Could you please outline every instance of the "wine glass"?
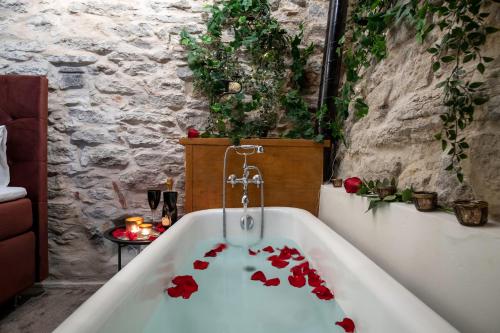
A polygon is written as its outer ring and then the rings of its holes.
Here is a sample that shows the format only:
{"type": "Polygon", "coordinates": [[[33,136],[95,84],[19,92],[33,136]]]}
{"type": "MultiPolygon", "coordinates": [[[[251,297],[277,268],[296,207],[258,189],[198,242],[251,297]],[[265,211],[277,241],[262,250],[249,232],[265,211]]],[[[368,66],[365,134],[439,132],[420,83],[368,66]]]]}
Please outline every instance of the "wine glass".
{"type": "Polygon", "coordinates": [[[154,224],[155,220],[155,212],[159,204],[161,197],[161,190],[148,190],[147,193],[149,206],[151,210],[152,221],[154,224]]]}

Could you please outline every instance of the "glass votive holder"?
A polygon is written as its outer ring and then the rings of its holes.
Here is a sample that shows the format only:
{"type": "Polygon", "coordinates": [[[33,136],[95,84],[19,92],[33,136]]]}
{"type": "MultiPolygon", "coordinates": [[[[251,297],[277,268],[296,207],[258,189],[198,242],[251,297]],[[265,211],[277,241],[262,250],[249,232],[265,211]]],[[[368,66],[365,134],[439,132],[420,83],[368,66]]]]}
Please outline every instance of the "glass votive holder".
{"type": "Polygon", "coordinates": [[[144,222],[144,218],[140,217],[130,217],[125,220],[126,230],[128,232],[135,234],[139,232],[140,230],[139,226],[144,222]]]}
{"type": "Polygon", "coordinates": [[[152,233],[152,224],[148,223],[144,223],[144,224],[139,225],[142,237],[143,236],[150,236],[152,233]]]}

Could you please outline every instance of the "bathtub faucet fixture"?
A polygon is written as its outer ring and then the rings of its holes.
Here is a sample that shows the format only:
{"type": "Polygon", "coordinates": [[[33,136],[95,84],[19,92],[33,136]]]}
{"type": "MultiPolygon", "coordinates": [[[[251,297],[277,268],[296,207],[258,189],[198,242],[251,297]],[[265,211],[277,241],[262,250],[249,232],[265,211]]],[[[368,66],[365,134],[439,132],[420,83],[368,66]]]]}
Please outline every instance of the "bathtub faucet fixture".
{"type": "Polygon", "coordinates": [[[261,239],[263,235],[263,218],[264,200],[263,189],[264,183],[261,171],[257,166],[248,165],[247,161],[247,157],[251,155],[264,153],[264,147],[259,145],[242,145],[236,146],[235,145],[227,147],[224,158],[223,183],[223,226],[224,238],[226,238],[226,213],[225,209],[226,203],[226,184],[230,184],[233,188],[237,185],[242,184],[243,190],[241,201],[244,209],[244,213],[240,219],[240,225],[243,230],[252,230],[254,225],[254,218],[246,212],[249,204],[248,190],[248,186],[252,184],[259,188],[261,193],[261,198],[260,202],[261,206],[261,220],[262,224],[261,233],[261,239]],[[233,151],[244,158],[242,177],[239,178],[234,174],[229,175],[226,179],[227,158],[229,151],[233,151]],[[256,173],[252,176],[250,176],[252,171],[256,173]]]}

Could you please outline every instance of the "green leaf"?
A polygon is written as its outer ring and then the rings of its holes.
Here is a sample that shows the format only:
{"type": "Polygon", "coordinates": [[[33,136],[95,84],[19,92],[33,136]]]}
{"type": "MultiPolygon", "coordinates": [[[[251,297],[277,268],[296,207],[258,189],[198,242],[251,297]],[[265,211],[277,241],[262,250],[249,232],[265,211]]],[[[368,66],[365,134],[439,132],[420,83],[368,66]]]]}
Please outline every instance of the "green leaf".
{"type": "Polygon", "coordinates": [[[441,57],[441,61],[445,63],[448,63],[453,61],[457,58],[454,56],[443,56],[445,57],[441,57]]]}
{"type": "Polygon", "coordinates": [[[401,192],[401,197],[403,202],[408,202],[412,200],[412,191],[409,187],[401,192]]]}
{"type": "Polygon", "coordinates": [[[478,63],[476,67],[478,71],[482,74],[484,73],[485,69],[485,65],[482,63],[478,63]]]}
{"type": "Polygon", "coordinates": [[[427,52],[432,54],[436,54],[438,53],[438,49],[434,47],[430,47],[432,48],[428,48],[427,51],[427,52]]]}
{"type": "Polygon", "coordinates": [[[439,61],[437,61],[433,63],[432,66],[432,70],[435,72],[439,70],[441,66],[439,61]]]}
{"type": "Polygon", "coordinates": [[[490,57],[482,57],[483,61],[487,63],[488,63],[494,60],[494,58],[490,57]]]}
{"type": "Polygon", "coordinates": [[[496,32],[500,30],[495,27],[489,26],[487,27],[485,27],[485,31],[487,34],[491,34],[496,32]]]}
{"type": "Polygon", "coordinates": [[[447,141],[445,140],[443,140],[441,141],[442,145],[442,150],[445,151],[447,147],[447,141]]]}
{"type": "Polygon", "coordinates": [[[445,170],[447,171],[451,171],[453,168],[453,163],[452,163],[446,167],[445,170]]]}
{"type": "Polygon", "coordinates": [[[462,173],[458,172],[457,175],[457,177],[460,183],[462,183],[464,178],[464,175],[462,173]]]}
{"type": "Polygon", "coordinates": [[[469,84],[469,87],[473,89],[479,88],[480,86],[484,84],[484,82],[473,82],[469,84]]]}
{"type": "Polygon", "coordinates": [[[473,103],[476,105],[482,105],[486,103],[489,99],[488,97],[484,96],[479,96],[473,99],[473,103]]]}

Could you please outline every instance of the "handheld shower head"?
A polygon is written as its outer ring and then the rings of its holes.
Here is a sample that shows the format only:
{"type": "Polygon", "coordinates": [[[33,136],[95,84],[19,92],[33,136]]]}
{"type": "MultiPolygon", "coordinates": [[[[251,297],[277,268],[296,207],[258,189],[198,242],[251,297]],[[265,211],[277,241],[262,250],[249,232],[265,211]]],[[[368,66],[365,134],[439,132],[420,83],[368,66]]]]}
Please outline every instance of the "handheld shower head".
{"type": "Polygon", "coordinates": [[[260,154],[260,153],[264,153],[264,147],[259,145],[260,146],[256,146],[256,152],[260,154]]]}

